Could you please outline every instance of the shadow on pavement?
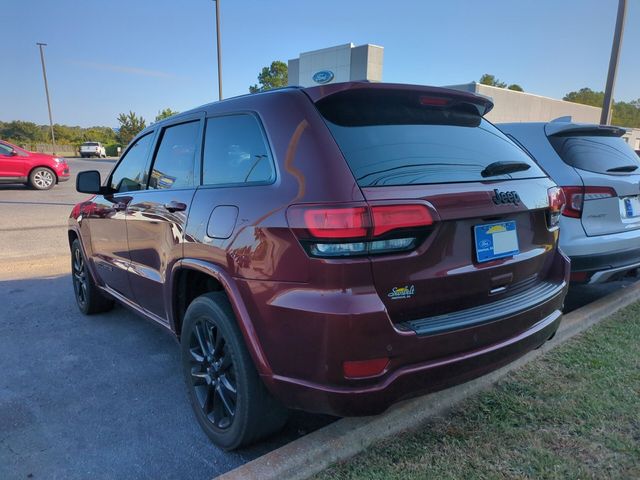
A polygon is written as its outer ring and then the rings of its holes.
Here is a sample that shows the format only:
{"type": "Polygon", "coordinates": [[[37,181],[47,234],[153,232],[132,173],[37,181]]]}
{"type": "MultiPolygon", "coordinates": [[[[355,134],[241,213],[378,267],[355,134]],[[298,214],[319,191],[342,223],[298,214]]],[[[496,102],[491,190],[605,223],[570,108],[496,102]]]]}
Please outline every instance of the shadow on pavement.
{"type": "Polygon", "coordinates": [[[177,478],[210,479],[332,421],[332,417],[295,413],[283,432],[254,447],[237,452],[224,452],[213,445],[199,428],[189,405],[180,370],[179,349],[174,337],[162,327],[138,317],[121,307],[107,313],[88,317],[80,315],[75,304],[69,274],[55,277],[0,282],[0,297],[3,301],[0,321],[0,478],[26,478],[31,474],[35,478],[177,478]]]}
{"type": "Polygon", "coordinates": [[[624,279],[607,283],[591,285],[571,285],[565,301],[564,313],[568,313],[595,301],[622,288],[629,286],[639,279],[635,277],[625,277],[624,279]]]}

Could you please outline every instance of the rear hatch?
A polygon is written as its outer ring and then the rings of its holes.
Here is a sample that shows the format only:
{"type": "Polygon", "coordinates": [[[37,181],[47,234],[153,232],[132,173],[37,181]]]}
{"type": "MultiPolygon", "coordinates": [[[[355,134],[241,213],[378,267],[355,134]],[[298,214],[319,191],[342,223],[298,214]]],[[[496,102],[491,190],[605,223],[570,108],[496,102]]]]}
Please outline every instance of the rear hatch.
{"type": "Polygon", "coordinates": [[[562,186],[567,197],[567,206],[564,215],[580,218],[587,236],[593,236],[618,233],[640,228],[640,159],[621,136],[625,133],[625,129],[605,126],[583,126],[572,124],[563,127],[552,123],[547,125],[547,134],[550,142],[562,160],[579,174],[583,184],[575,186],[562,186]]]}
{"type": "Polygon", "coordinates": [[[83,152],[92,152],[90,153],[97,152],[99,149],[99,143],[92,142],[88,142],[83,144],[80,146],[80,151],[83,152]]]}
{"type": "Polygon", "coordinates": [[[552,267],[557,241],[557,212],[551,215],[549,194],[557,201],[557,188],[531,158],[481,116],[492,106],[485,98],[441,89],[422,89],[416,87],[396,90],[379,88],[337,92],[322,98],[316,104],[342,152],[372,212],[377,243],[415,238],[409,250],[390,253],[369,250],[375,287],[392,320],[397,323],[427,318],[502,301],[552,283],[561,283],[552,267]],[[384,222],[384,207],[418,204],[427,207],[431,221],[419,228],[408,220],[403,228],[390,232],[378,227],[378,220],[384,222]]]}

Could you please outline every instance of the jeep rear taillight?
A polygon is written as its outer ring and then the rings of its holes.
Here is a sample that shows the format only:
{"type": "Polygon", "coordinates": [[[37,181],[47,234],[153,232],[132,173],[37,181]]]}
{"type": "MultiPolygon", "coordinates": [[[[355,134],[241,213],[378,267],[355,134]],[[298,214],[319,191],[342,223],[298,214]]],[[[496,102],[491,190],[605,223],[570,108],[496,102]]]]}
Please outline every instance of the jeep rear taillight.
{"type": "Polygon", "coordinates": [[[303,214],[305,226],[313,237],[320,238],[334,238],[338,239],[353,238],[360,238],[366,236],[369,228],[369,214],[366,207],[326,208],[311,208],[304,210],[303,214]]]}
{"type": "Polygon", "coordinates": [[[565,206],[566,200],[565,195],[562,189],[558,187],[552,187],[548,189],[549,208],[548,221],[548,228],[551,229],[558,227],[560,219],[560,216],[565,206]]]}
{"type": "Polygon", "coordinates": [[[375,205],[371,207],[373,222],[373,236],[380,236],[390,231],[404,228],[421,227],[433,225],[433,219],[429,211],[424,205],[416,204],[409,204],[407,205],[375,205]]]}
{"type": "Polygon", "coordinates": [[[301,205],[292,206],[287,212],[287,219],[290,227],[298,237],[302,245],[310,256],[323,258],[346,257],[406,251],[414,248],[434,222],[432,214],[426,206],[421,204],[385,204],[383,205],[347,205],[343,206],[301,205]]]}

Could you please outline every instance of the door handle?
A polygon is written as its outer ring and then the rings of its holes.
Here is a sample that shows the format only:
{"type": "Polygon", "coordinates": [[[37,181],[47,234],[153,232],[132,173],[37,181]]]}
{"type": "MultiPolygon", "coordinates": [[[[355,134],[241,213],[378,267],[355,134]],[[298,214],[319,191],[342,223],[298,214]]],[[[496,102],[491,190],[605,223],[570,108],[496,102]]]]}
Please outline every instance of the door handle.
{"type": "Polygon", "coordinates": [[[172,213],[179,211],[183,211],[186,210],[187,206],[186,204],[179,202],[175,201],[171,201],[171,202],[164,204],[164,208],[168,211],[172,213]]]}
{"type": "Polygon", "coordinates": [[[113,204],[113,209],[117,211],[121,211],[126,210],[127,206],[128,206],[128,202],[117,202],[113,204]]]}

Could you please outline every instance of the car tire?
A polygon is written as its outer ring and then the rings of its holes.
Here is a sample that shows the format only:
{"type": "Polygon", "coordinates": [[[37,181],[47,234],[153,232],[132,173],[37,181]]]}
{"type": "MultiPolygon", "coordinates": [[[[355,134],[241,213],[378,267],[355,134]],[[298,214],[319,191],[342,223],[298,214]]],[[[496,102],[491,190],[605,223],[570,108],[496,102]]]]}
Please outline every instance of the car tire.
{"type": "Polygon", "coordinates": [[[88,269],[79,239],[75,239],[72,243],[71,250],[71,259],[72,279],[75,297],[78,307],[83,314],[88,315],[105,312],[111,310],[114,305],[113,299],[105,297],[95,283],[88,269]]]}
{"type": "Polygon", "coordinates": [[[225,450],[231,450],[248,445],[281,429],[287,421],[288,412],[267,390],[256,370],[238,326],[229,301],[223,292],[211,292],[196,298],[189,306],[185,315],[181,335],[182,365],[189,397],[198,422],[211,441],[225,450]]]}
{"type": "Polygon", "coordinates": [[[39,190],[49,190],[55,185],[57,181],[55,173],[51,169],[44,167],[37,167],[30,172],[29,179],[29,185],[33,188],[39,190]]]}

